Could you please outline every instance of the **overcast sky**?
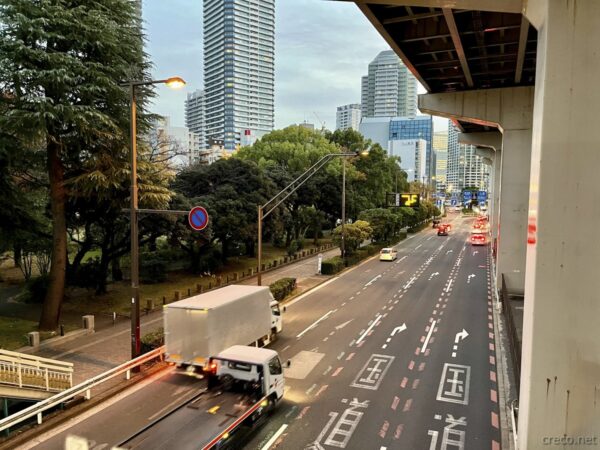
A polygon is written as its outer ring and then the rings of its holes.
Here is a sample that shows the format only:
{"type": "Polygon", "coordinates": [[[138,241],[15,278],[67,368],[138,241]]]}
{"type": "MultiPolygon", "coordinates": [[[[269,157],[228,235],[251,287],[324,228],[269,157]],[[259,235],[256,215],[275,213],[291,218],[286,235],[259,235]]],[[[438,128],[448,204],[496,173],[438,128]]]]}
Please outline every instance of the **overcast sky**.
{"type": "MultiPolygon", "coordinates": [[[[361,76],[366,74],[368,64],[380,51],[388,49],[387,44],[353,3],[322,0],[276,0],[275,115],[275,127],[280,128],[305,121],[319,125],[322,120],[327,128],[335,129],[335,107],[349,103],[360,103],[360,88],[361,76]]],[[[148,43],[147,50],[154,64],[153,77],[158,78],[179,75],[188,82],[183,91],[173,91],[164,87],[159,89],[154,109],[156,113],[171,117],[172,126],[184,126],[184,102],[186,93],[203,88],[202,15],[202,0],[143,0],[143,7],[148,43]]],[[[436,130],[442,122],[436,121],[436,130]]]]}

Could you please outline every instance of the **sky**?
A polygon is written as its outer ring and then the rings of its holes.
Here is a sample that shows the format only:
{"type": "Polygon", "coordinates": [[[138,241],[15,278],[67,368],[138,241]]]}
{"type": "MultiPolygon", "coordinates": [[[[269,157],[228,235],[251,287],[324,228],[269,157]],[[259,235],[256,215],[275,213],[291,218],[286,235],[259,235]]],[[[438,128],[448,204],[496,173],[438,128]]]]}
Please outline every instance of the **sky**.
{"type": "MultiPolygon", "coordinates": [[[[275,111],[275,128],[282,128],[295,123],[308,122],[334,130],[336,108],[341,105],[360,102],[361,77],[367,73],[368,65],[379,52],[389,48],[387,44],[353,3],[324,0],[276,0],[275,111]]],[[[184,104],[186,93],[203,88],[202,0],[143,0],[143,11],[148,42],[146,50],[154,64],[152,75],[155,79],[178,75],[185,79],[187,84],[182,91],[174,91],[162,86],[158,89],[153,112],[170,117],[172,126],[184,126],[184,104]]],[[[445,121],[435,120],[435,130],[445,127],[445,121]]]]}

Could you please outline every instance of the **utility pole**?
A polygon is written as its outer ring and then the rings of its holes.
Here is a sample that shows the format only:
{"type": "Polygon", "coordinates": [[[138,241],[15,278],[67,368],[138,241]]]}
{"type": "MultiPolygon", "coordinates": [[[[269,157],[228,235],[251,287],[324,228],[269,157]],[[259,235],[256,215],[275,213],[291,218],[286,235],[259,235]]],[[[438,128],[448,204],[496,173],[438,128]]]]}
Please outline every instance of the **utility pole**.
{"type": "Polygon", "coordinates": [[[258,209],[258,262],[257,285],[261,287],[262,277],[262,270],[261,266],[262,262],[262,232],[263,210],[263,206],[259,204],[258,209]]]}
{"type": "Polygon", "coordinates": [[[345,223],[346,219],[345,214],[345,197],[346,189],[345,191],[346,168],[346,161],[345,157],[342,157],[342,168],[343,166],[342,175],[342,213],[341,236],[341,256],[345,263],[345,223]]]}

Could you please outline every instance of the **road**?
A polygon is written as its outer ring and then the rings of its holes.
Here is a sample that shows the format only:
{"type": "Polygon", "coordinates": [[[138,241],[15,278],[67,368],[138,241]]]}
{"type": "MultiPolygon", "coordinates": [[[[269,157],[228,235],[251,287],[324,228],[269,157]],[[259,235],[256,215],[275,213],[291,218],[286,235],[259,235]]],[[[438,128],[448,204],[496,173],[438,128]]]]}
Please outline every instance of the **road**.
{"type": "MultiPolygon", "coordinates": [[[[434,230],[425,230],[398,245],[398,259],[393,262],[380,262],[375,258],[333,279],[289,305],[284,316],[284,332],[272,347],[292,364],[286,372],[287,388],[284,401],[268,423],[257,430],[244,448],[321,449],[499,449],[500,436],[488,248],[472,247],[468,242],[470,220],[457,218],[449,237],[438,237],[434,230]]],[[[202,382],[170,370],[95,409],[30,443],[26,448],[62,449],[66,434],[83,435],[94,441],[93,449],[109,448],[196,392],[202,382]]]]}

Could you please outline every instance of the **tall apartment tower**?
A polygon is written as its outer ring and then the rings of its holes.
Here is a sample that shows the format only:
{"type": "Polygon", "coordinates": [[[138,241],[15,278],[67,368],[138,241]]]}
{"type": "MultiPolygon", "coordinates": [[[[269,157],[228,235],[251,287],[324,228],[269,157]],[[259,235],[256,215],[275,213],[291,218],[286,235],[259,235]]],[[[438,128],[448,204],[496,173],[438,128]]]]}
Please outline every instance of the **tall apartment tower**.
{"type": "Polygon", "coordinates": [[[188,93],[185,102],[185,126],[193,133],[197,135],[198,149],[196,150],[202,150],[208,148],[205,132],[206,127],[205,118],[205,94],[203,90],[197,90],[191,93],[188,93]]]}
{"type": "Polygon", "coordinates": [[[362,78],[362,90],[361,94],[362,112],[362,117],[399,117],[414,118],[417,113],[417,81],[400,59],[391,49],[380,53],[369,65],[368,74],[362,78]]]}
{"type": "Polygon", "coordinates": [[[454,193],[459,193],[465,188],[475,188],[479,190],[488,190],[489,176],[489,166],[484,165],[481,157],[476,154],[475,146],[462,144],[458,143],[458,129],[450,122],[448,132],[448,150],[447,173],[447,190],[454,193]]]}
{"type": "Polygon", "coordinates": [[[445,192],[447,185],[447,174],[448,152],[448,131],[439,131],[433,133],[433,143],[432,141],[433,152],[436,156],[435,177],[435,188],[437,192],[445,192]]]}
{"type": "Polygon", "coordinates": [[[204,0],[204,66],[206,139],[223,139],[225,150],[230,152],[236,149],[242,136],[246,137],[251,136],[255,139],[273,130],[274,124],[274,86],[275,0],[204,0]]]}
{"type": "Polygon", "coordinates": [[[336,118],[336,130],[339,129],[343,130],[350,128],[354,130],[358,131],[361,119],[361,104],[349,104],[337,107],[336,118]]]}

